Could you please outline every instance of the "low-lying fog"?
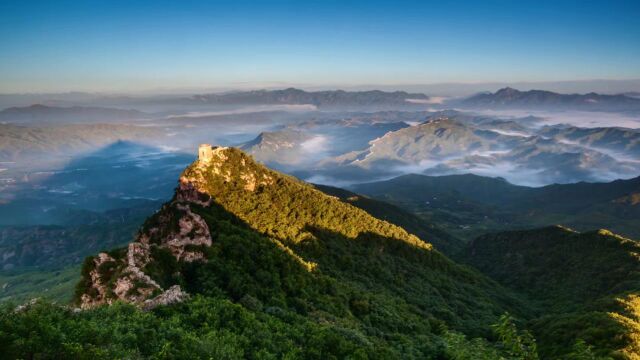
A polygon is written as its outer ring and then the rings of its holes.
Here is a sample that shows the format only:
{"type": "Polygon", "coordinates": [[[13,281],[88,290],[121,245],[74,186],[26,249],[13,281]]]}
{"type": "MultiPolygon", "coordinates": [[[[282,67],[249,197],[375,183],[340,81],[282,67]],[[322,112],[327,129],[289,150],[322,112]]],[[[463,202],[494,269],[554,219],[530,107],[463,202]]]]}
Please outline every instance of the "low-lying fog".
{"type": "Polygon", "coordinates": [[[623,113],[588,111],[552,111],[530,110],[481,110],[483,111],[472,111],[478,114],[500,118],[520,118],[532,116],[541,118],[540,126],[547,125],[558,125],[563,124],[586,128],[607,127],[620,127],[634,129],[640,128],[640,114],[631,115],[623,113]]]}
{"type": "Polygon", "coordinates": [[[504,178],[515,184],[534,186],[582,181],[606,181],[640,176],[640,114],[575,111],[494,111],[470,112],[429,110],[369,112],[322,111],[311,105],[264,105],[217,109],[188,109],[153,115],[150,119],[112,122],[110,127],[93,124],[69,125],[63,122],[45,125],[3,124],[0,139],[0,225],[64,223],[76,211],[104,211],[133,206],[141,202],[162,202],[170,197],[181,170],[195,158],[196,148],[199,143],[241,147],[261,162],[309,181],[339,186],[385,179],[408,173],[435,175],[465,173],[504,178]],[[439,118],[438,125],[424,123],[439,118]]]}

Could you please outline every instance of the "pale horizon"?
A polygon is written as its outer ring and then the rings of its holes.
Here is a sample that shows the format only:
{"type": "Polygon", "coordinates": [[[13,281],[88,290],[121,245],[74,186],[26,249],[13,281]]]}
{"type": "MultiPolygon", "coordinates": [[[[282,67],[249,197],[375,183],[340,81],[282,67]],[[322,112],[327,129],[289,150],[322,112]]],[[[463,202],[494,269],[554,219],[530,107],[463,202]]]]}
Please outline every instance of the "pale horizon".
{"type": "Polygon", "coordinates": [[[348,91],[365,91],[372,90],[418,92],[428,95],[443,95],[442,92],[460,92],[456,94],[444,94],[451,96],[462,96],[485,91],[495,91],[500,88],[511,87],[524,91],[531,90],[543,90],[562,93],[585,93],[594,92],[606,94],[615,94],[640,91],[640,78],[635,79],[591,79],[547,81],[488,81],[454,82],[379,83],[345,84],[321,84],[276,82],[240,83],[213,86],[207,85],[181,86],[174,87],[168,86],[145,87],[137,88],[133,87],[95,88],[71,88],[29,89],[10,91],[0,91],[0,96],[17,95],[50,95],[80,93],[109,96],[127,95],[132,96],[173,95],[187,94],[220,93],[240,91],[265,90],[275,90],[293,88],[309,91],[341,90],[348,91]]]}

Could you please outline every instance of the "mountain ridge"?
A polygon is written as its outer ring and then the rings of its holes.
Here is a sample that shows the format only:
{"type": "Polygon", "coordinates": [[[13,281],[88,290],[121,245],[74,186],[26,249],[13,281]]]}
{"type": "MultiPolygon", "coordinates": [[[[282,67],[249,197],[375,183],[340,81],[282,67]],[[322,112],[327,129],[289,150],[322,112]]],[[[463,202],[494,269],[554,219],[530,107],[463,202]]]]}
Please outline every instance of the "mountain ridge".
{"type": "Polygon", "coordinates": [[[400,91],[386,92],[378,90],[364,91],[346,91],[342,90],[320,91],[306,91],[294,88],[288,88],[279,90],[264,90],[242,91],[217,94],[204,94],[178,99],[179,102],[185,103],[229,105],[233,104],[258,105],[291,104],[301,105],[308,104],[321,108],[345,106],[370,106],[393,105],[404,107],[409,107],[417,105],[406,100],[428,101],[429,97],[423,94],[400,91]]]}
{"type": "Polygon", "coordinates": [[[640,109],[640,99],[635,98],[620,94],[614,95],[603,95],[595,93],[581,94],[563,94],[542,90],[536,90],[520,91],[510,87],[505,87],[493,93],[482,93],[466,98],[457,104],[467,107],[486,108],[537,108],[549,110],[558,109],[612,110],[636,110],[640,109]]]}
{"type": "Polygon", "coordinates": [[[30,106],[20,107],[10,107],[0,111],[0,121],[4,122],[21,124],[22,123],[34,123],[41,124],[45,123],[72,122],[82,122],[129,121],[134,120],[149,119],[151,115],[140,111],[131,109],[127,110],[114,108],[87,106],[74,106],[66,107],[35,104],[30,106]]]}
{"type": "Polygon", "coordinates": [[[492,230],[545,226],[555,224],[563,224],[581,230],[605,227],[632,238],[640,237],[640,231],[635,220],[640,214],[640,209],[635,201],[640,190],[640,177],[603,183],[593,182],[581,182],[573,184],[556,184],[539,187],[529,187],[511,184],[502,178],[493,178],[469,174],[459,175],[432,176],[417,174],[408,174],[384,181],[351,185],[350,190],[397,205],[408,210],[422,215],[424,220],[441,225],[449,224],[444,228],[455,235],[472,238],[484,232],[492,230]]]}
{"type": "MultiPolygon", "coordinates": [[[[326,194],[299,180],[263,167],[239,150],[232,148],[214,148],[184,170],[180,178],[180,185],[173,199],[143,225],[136,240],[126,248],[103,253],[86,260],[76,299],[85,309],[120,300],[137,304],[145,308],[200,294],[223,294],[236,301],[251,297],[268,306],[277,306],[323,317],[341,316],[355,329],[367,329],[362,317],[380,324],[382,330],[398,320],[376,314],[386,307],[404,318],[411,318],[415,328],[401,326],[403,334],[414,334],[431,344],[438,338],[437,330],[422,328],[426,323],[417,319],[423,316],[474,336],[488,333],[487,325],[496,320],[501,309],[512,309],[516,313],[524,311],[519,299],[506,290],[497,288],[495,283],[446,258],[430,245],[399,227],[373,217],[367,212],[326,194]]],[[[371,341],[388,343],[373,332],[364,330],[371,341]]],[[[394,339],[386,345],[397,351],[394,339]]]]}

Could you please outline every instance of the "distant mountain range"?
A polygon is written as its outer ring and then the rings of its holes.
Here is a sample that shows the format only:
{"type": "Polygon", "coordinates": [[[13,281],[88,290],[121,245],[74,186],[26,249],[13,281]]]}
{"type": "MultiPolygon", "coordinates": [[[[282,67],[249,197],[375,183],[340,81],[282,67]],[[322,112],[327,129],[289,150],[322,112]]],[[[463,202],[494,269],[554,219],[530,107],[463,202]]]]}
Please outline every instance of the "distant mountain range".
{"type": "Polygon", "coordinates": [[[381,162],[383,167],[393,163],[397,165],[408,164],[416,164],[422,161],[442,159],[457,156],[463,156],[497,150],[507,146],[510,141],[510,137],[494,132],[478,129],[465,125],[447,117],[433,119],[420,124],[388,133],[381,137],[371,141],[369,148],[355,157],[352,163],[364,167],[374,166],[376,162],[381,162]]]}
{"type": "Polygon", "coordinates": [[[25,107],[12,107],[0,111],[0,122],[11,123],[45,124],[62,123],[79,123],[102,122],[114,122],[146,119],[150,118],[150,115],[136,110],[125,110],[112,108],[94,107],[83,107],[79,106],[67,107],[49,106],[38,104],[25,107]]]}
{"type": "Polygon", "coordinates": [[[255,159],[263,163],[279,168],[295,166],[299,168],[313,167],[317,162],[329,157],[336,156],[348,152],[365,149],[371,139],[375,139],[389,132],[409,127],[405,122],[369,122],[354,120],[337,120],[333,121],[310,121],[292,124],[281,130],[269,132],[263,132],[251,141],[238,145],[241,149],[254,156],[255,159]]]}
{"type": "Polygon", "coordinates": [[[396,107],[408,107],[412,105],[423,105],[428,102],[429,97],[419,93],[408,93],[403,91],[387,92],[377,90],[367,91],[347,91],[339,90],[310,92],[293,88],[279,90],[258,90],[242,92],[234,92],[219,94],[203,94],[175,100],[181,103],[197,105],[274,105],[278,104],[287,105],[311,105],[321,108],[357,107],[379,108],[391,106],[396,107]]]}
{"type": "Polygon", "coordinates": [[[463,100],[456,103],[456,105],[468,108],[491,109],[528,109],[551,110],[590,110],[613,111],[636,110],[640,110],[640,99],[623,95],[603,95],[595,93],[581,94],[563,94],[540,90],[521,91],[508,87],[499,90],[493,93],[481,93],[463,100]]]}
{"type": "Polygon", "coordinates": [[[630,97],[636,98],[640,98],[640,92],[635,91],[633,92],[628,92],[621,94],[630,97]]]}
{"type": "Polygon", "coordinates": [[[442,175],[470,173],[491,176],[501,176],[516,184],[537,186],[555,183],[569,183],[581,181],[608,181],[619,178],[631,178],[640,174],[640,130],[620,127],[579,127],[565,124],[547,125],[544,118],[533,116],[504,118],[447,110],[435,112],[418,112],[409,117],[410,112],[372,113],[369,118],[356,116],[341,120],[308,120],[288,123],[273,131],[263,132],[252,140],[237,145],[261,162],[311,181],[331,184],[332,180],[352,183],[387,178],[408,173],[423,173],[429,175],[442,175]]]}
{"type": "Polygon", "coordinates": [[[474,173],[482,175],[498,174],[514,182],[533,185],[555,183],[566,183],[584,180],[594,181],[613,178],[633,177],[640,173],[640,162],[636,161],[640,132],[633,129],[613,128],[601,128],[587,129],[568,126],[544,127],[540,130],[527,125],[527,121],[501,120],[493,118],[478,118],[454,115],[454,117],[442,116],[430,117],[423,123],[387,133],[383,136],[372,140],[365,150],[346,153],[323,162],[324,167],[337,173],[341,167],[346,173],[355,171],[365,172],[373,176],[383,174],[390,176],[411,172],[438,175],[461,173],[474,173]]]}
{"type": "Polygon", "coordinates": [[[613,127],[583,128],[559,125],[557,126],[547,126],[538,131],[539,136],[550,137],[557,141],[572,144],[578,144],[586,147],[601,150],[615,152],[617,156],[625,156],[640,161],[640,129],[633,129],[613,127]]]}

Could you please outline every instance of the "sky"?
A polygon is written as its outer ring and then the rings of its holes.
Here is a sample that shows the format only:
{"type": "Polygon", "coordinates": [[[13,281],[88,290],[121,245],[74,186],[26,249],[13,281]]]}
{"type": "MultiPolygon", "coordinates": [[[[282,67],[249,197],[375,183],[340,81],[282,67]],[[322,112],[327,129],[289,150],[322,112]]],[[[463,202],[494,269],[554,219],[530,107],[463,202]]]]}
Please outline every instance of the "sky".
{"type": "Polygon", "coordinates": [[[1,0],[0,5],[0,93],[84,91],[139,91],[168,89],[265,87],[292,84],[306,86],[338,86],[452,83],[515,82],[602,79],[640,79],[640,1],[505,1],[354,1],[149,1],[21,1],[1,0]]]}

